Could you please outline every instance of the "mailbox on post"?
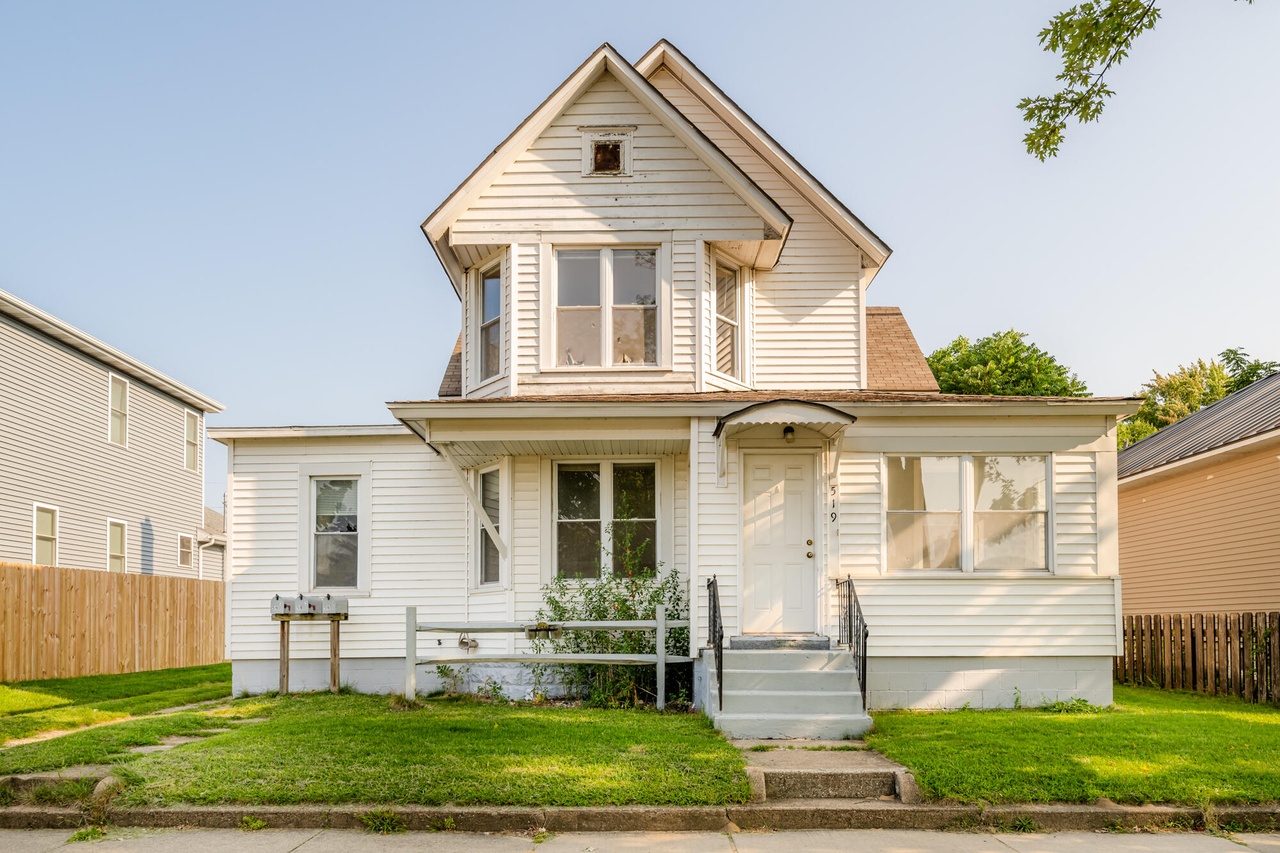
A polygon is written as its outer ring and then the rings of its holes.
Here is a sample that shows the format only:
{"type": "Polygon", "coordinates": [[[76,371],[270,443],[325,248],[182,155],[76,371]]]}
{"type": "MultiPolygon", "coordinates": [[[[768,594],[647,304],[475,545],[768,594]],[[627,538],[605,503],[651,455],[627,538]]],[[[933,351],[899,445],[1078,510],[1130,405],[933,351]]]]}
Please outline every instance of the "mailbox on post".
{"type": "Polygon", "coordinates": [[[339,624],[349,618],[347,598],[328,594],[321,596],[306,596],[301,594],[291,597],[277,594],[270,601],[271,618],[280,623],[280,693],[284,694],[289,692],[289,626],[292,621],[327,621],[330,625],[330,691],[336,693],[339,689],[340,653],[339,634],[339,624]]]}

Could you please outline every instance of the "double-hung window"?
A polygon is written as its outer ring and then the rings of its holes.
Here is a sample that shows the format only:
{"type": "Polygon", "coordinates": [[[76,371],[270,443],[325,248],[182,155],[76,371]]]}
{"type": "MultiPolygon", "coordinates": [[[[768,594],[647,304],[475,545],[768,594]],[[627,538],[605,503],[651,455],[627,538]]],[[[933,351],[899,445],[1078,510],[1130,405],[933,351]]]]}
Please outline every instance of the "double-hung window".
{"type": "Polygon", "coordinates": [[[313,478],[312,505],[314,522],[312,556],[313,588],[353,588],[357,586],[359,574],[359,478],[313,478]]]}
{"type": "Polygon", "coordinates": [[[481,272],[478,277],[476,303],[479,307],[478,320],[478,359],[480,380],[484,381],[499,375],[501,371],[502,353],[502,286],[501,265],[497,264],[481,272]]]}
{"type": "Polygon", "coordinates": [[[179,535],[178,540],[178,566],[181,568],[192,568],[194,564],[194,538],[189,535],[179,535]]]}
{"type": "MultiPolygon", "coordinates": [[[[501,582],[501,565],[500,554],[496,544],[478,517],[476,523],[477,548],[479,560],[479,581],[480,585],[497,584],[501,582]]],[[[501,469],[494,468],[482,472],[478,475],[479,495],[480,501],[495,530],[501,531],[500,521],[501,513],[501,469]]]]}
{"type": "Polygon", "coordinates": [[[885,458],[886,478],[887,569],[1011,570],[1045,570],[1048,566],[1048,457],[1044,455],[984,455],[920,456],[890,455],[885,458]]]}
{"type": "Polygon", "coordinates": [[[58,511],[56,507],[34,505],[33,563],[42,566],[57,566],[58,519],[58,511]]]}
{"type": "Polygon", "coordinates": [[[558,576],[573,579],[599,579],[603,566],[609,566],[613,575],[652,576],[658,569],[657,466],[651,462],[564,462],[555,466],[556,530],[556,572],[558,576]]]}
{"type": "Polygon", "coordinates": [[[740,348],[740,279],[738,269],[717,261],[715,281],[715,368],[718,373],[735,378],[740,378],[739,362],[740,348]]]}
{"type": "Polygon", "coordinates": [[[127,539],[127,527],[124,522],[108,520],[108,572],[125,574],[127,567],[126,553],[127,539]]]}
{"type": "Polygon", "coordinates": [[[198,471],[200,431],[200,416],[195,412],[186,409],[185,414],[184,439],[184,466],[187,471],[198,471]]]}
{"type": "Polygon", "coordinates": [[[616,248],[556,250],[556,363],[560,366],[591,366],[656,365],[658,360],[659,250],[655,247],[620,247],[616,248]]]}
{"type": "Polygon", "coordinates": [[[109,442],[121,446],[127,446],[128,426],[128,409],[129,383],[124,379],[118,376],[110,375],[109,382],[109,442]]]}

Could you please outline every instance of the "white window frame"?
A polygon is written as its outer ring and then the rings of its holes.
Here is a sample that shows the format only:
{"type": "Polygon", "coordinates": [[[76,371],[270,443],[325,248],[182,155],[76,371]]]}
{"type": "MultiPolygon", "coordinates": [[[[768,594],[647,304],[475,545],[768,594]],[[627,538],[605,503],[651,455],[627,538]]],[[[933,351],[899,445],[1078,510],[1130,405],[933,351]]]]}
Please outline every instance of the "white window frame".
{"type": "Polygon", "coordinates": [[[298,589],[305,594],[331,593],[354,597],[368,597],[371,586],[371,544],[373,533],[371,525],[372,505],[372,463],[314,463],[300,465],[298,479],[299,538],[298,543],[299,566],[298,589]],[[317,587],[314,582],[314,547],[315,497],[314,480],[353,479],[358,481],[357,490],[357,584],[353,587],[317,587]]]}
{"type": "Polygon", "coordinates": [[[201,459],[202,418],[200,413],[184,407],[183,424],[183,469],[190,472],[199,472],[201,459]],[[186,451],[188,446],[194,446],[194,466],[186,466],[186,451]],[[195,434],[194,439],[189,439],[187,435],[187,427],[191,417],[195,417],[195,434]]]}
{"type": "Polygon", "coordinates": [[[187,569],[196,569],[196,537],[188,534],[179,534],[177,538],[178,542],[178,556],[176,564],[178,568],[187,569]],[[186,565],[182,563],[183,543],[184,539],[189,541],[188,551],[189,561],[186,565]]]}
{"type": "Polygon", "coordinates": [[[128,549],[129,537],[128,522],[108,517],[106,528],[106,572],[111,573],[112,554],[111,549],[111,530],[113,526],[118,525],[123,528],[122,543],[122,569],[121,574],[128,574],[128,549]]]}
{"type": "Polygon", "coordinates": [[[546,319],[541,335],[544,345],[542,371],[595,372],[657,371],[669,370],[671,361],[671,322],[670,243],[655,240],[623,243],[591,243],[569,242],[550,245],[544,256],[543,277],[547,285],[546,319]],[[656,250],[656,361],[652,363],[613,364],[612,332],[613,328],[613,295],[612,252],[631,250],[656,250]],[[601,361],[599,365],[559,365],[558,318],[559,304],[558,253],[562,252],[594,251],[599,253],[600,261],[601,361]]]}
{"type": "Polygon", "coordinates": [[[1054,515],[1054,486],[1053,482],[1054,454],[1049,451],[1017,453],[999,449],[966,453],[917,451],[882,453],[880,461],[881,503],[881,573],[902,577],[954,577],[961,575],[987,578],[1004,576],[1027,577],[1042,577],[1056,574],[1054,515]],[[888,474],[887,461],[890,456],[959,458],[960,462],[960,569],[915,569],[892,567],[888,566],[889,516],[888,474]],[[974,458],[978,456],[1037,456],[1045,458],[1045,529],[1046,543],[1045,568],[1001,569],[976,569],[974,563],[976,543],[974,458]]]}
{"type": "Polygon", "coordinates": [[[558,561],[558,538],[560,523],[558,504],[558,470],[561,465],[599,465],[600,484],[600,573],[598,578],[567,578],[572,581],[593,582],[604,579],[612,574],[611,541],[609,526],[614,520],[613,466],[650,465],[654,466],[655,486],[655,539],[653,546],[659,574],[668,561],[666,525],[670,522],[665,498],[667,474],[663,459],[655,457],[615,458],[585,457],[581,458],[566,457],[550,460],[550,512],[551,534],[549,538],[550,574],[551,579],[560,577],[558,561]]]}
{"type": "Polygon", "coordinates": [[[131,385],[128,379],[110,371],[108,375],[107,418],[107,437],[108,443],[114,446],[128,448],[129,444],[129,415],[131,392],[131,385]],[[124,398],[124,408],[122,412],[124,420],[122,442],[117,442],[112,439],[112,416],[117,410],[113,407],[112,390],[116,381],[123,383],[125,389],[124,398]]]}
{"type": "MultiPolygon", "coordinates": [[[[480,520],[478,511],[472,506],[470,523],[472,558],[471,588],[478,591],[496,591],[509,589],[510,549],[506,558],[499,552],[499,568],[497,581],[483,581],[483,540],[490,536],[480,520]]],[[[472,487],[477,497],[483,502],[482,476],[495,471],[498,475],[499,514],[497,518],[490,518],[501,536],[505,537],[509,548],[512,541],[509,531],[513,522],[509,486],[511,480],[509,457],[504,457],[499,461],[474,470],[472,478],[472,487]]]]}
{"type": "Polygon", "coordinates": [[[504,320],[507,285],[506,277],[503,273],[503,260],[500,255],[498,258],[477,268],[474,273],[473,292],[473,304],[474,308],[472,360],[476,379],[474,385],[480,386],[501,378],[506,374],[503,363],[506,348],[504,342],[505,324],[504,320]],[[485,327],[496,323],[498,328],[499,350],[497,370],[492,375],[484,376],[484,357],[483,332],[485,327]],[[486,324],[484,317],[484,282],[486,275],[496,272],[499,280],[499,305],[497,317],[486,324]]]}
{"type": "Polygon", "coordinates": [[[54,519],[53,533],[53,561],[50,565],[56,566],[59,560],[58,556],[60,531],[60,509],[56,506],[38,503],[32,503],[32,557],[31,564],[36,565],[43,565],[37,562],[37,543],[39,538],[38,531],[38,518],[40,511],[52,511],[54,519]]]}
{"type": "Polygon", "coordinates": [[[632,176],[633,160],[633,135],[636,129],[634,125],[585,125],[578,128],[582,135],[582,150],[581,173],[584,178],[615,178],[632,176]],[[617,142],[621,145],[620,171],[593,172],[594,160],[594,145],[598,142],[617,142]]]}
{"type": "Polygon", "coordinates": [[[747,268],[725,255],[713,252],[711,256],[711,302],[710,357],[709,372],[720,379],[743,385],[747,385],[746,372],[746,325],[745,320],[747,268]],[[737,319],[734,323],[737,330],[734,355],[734,367],[736,375],[726,374],[718,369],[716,346],[718,327],[721,316],[718,311],[718,294],[716,284],[719,266],[734,270],[737,277],[737,297],[736,301],[737,319]]]}

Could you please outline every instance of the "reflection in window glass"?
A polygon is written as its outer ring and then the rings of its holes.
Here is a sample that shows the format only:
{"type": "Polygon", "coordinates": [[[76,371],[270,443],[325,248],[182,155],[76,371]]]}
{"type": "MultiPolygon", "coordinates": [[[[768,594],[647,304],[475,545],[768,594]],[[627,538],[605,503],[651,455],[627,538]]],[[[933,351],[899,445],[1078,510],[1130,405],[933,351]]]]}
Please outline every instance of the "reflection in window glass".
{"type": "MultiPolygon", "coordinates": [[[[477,521],[477,534],[479,541],[480,563],[480,580],[482,584],[497,583],[500,579],[500,556],[495,542],[481,522],[477,521]]],[[[495,530],[500,530],[499,523],[501,507],[500,494],[500,473],[497,469],[485,472],[480,475],[480,500],[495,530]]]]}
{"type": "Polygon", "coordinates": [[[600,476],[598,464],[562,464],[557,467],[557,574],[562,577],[576,579],[594,579],[600,577],[601,553],[600,476]]]}
{"type": "Polygon", "coordinates": [[[737,270],[722,264],[717,264],[715,301],[716,307],[716,370],[728,376],[737,377],[737,358],[739,330],[738,313],[739,276],[737,270]]]}
{"type": "Polygon", "coordinates": [[[313,483],[315,515],[314,542],[314,587],[356,587],[358,578],[358,479],[314,479],[313,483]]]}
{"type": "Polygon", "coordinates": [[[656,466],[652,464],[615,464],[613,468],[613,521],[610,532],[614,574],[633,576],[652,576],[657,571],[656,466]]]}
{"type": "Polygon", "coordinates": [[[481,379],[487,379],[498,375],[501,369],[501,313],[502,283],[500,265],[481,273],[480,292],[482,307],[480,330],[481,379]]]}
{"type": "Polygon", "coordinates": [[[888,567],[896,569],[959,569],[961,537],[961,461],[959,457],[934,457],[890,456],[886,458],[887,476],[888,567]]]}
{"type": "Polygon", "coordinates": [[[653,249],[629,249],[612,251],[613,299],[613,364],[656,364],[657,343],[657,251],[653,249]]]}
{"type": "Polygon", "coordinates": [[[594,251],[557,251],[557,331],[558,353],[557,364],[561,366],[584,365],[601,366],[601,332],[600,252],[594,251]]]}
{"type": "Polygon", "coordinates": [[[1047,569],[1047,506],[1046,502],[1047,460],[1046,456],[974,456],[974,569],[1047,569]]]}

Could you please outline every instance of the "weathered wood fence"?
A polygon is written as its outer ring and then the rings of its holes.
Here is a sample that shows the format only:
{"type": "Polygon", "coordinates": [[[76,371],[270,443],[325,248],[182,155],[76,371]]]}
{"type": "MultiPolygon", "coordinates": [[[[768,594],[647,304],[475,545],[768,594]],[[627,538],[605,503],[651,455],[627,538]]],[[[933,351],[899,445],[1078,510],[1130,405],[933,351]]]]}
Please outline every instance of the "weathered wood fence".
{"type": "Polygon", "coordinates": [[[130,672],[222,662],[225,656],[225,587],[224,582],[139,574],[114,574],[103,571],[35,566],[0,562],[0,682],[130,672]]]}
{"type": "Polygon", "coordinates": [[[1280,703],[1280,612],[1159,614],[1124,616],[1124,654],[1115,659],[1115,679],[1120,682],[1152,685],[1163,688],[1192,690],[1215,695],[1234,695],[1247,701],[1280,703]]]}

